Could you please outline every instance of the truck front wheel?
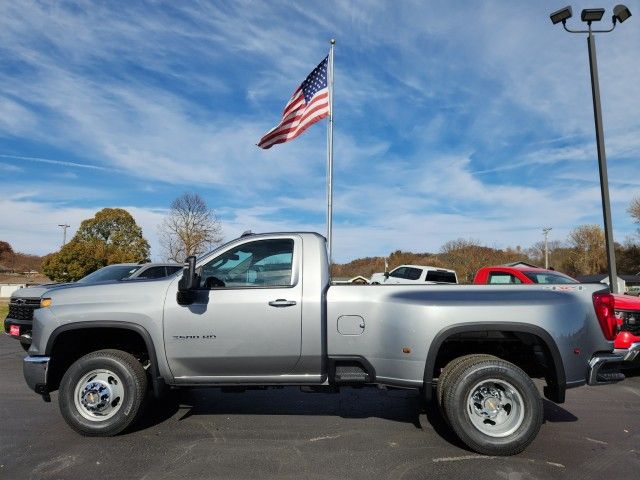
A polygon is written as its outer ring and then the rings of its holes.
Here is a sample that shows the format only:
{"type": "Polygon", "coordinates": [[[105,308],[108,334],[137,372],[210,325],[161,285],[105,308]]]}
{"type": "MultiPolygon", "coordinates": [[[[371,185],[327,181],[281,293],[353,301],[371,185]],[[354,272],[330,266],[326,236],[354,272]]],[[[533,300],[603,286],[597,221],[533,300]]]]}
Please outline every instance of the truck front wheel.
{"type": "Polygon", "coordinates": [[[118,350],[101,350],[85,355],[72,364],[63,376],[59,390],[59,408],[66,422],[76,431],[86,436],[112,436],[122,431],[132,423],[139,411],[147,388],[146,373],[139,361],[131,354],[118,350]]]}
{"type": "Polygon", "coordinates": [[[500,359],[487,359],[479,358],[476,362],[466,363],[463,368],[457,369],[455,377],[448,380],[443,396],[444,410],[447,420],[458,437],[471,449],[484,455],[513,455],[521,452],[534,440],[537,435],[543,420],[543,407],[541,398],[534,384],[527,374],[514,364],[500,359]]]}

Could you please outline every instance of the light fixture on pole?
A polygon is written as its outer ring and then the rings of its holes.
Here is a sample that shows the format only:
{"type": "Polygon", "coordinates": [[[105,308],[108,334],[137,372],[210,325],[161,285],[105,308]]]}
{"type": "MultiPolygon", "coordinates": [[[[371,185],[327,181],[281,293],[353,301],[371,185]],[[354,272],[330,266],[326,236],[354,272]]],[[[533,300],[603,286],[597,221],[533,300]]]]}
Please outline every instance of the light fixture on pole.
{"type": "Polygon", "coordinates": [[[622,23],[630,17],[631,13],[625,5],[617,5],[613,10],[611,29],[599,30],[592,29],[592,22],[600,21],[604,14],[605,10],[601,8],[584,9],[581,13],[581,20],[587,23],[588,30],[571,30],[566,25],[566,21],[572,17],[572,8],[568,6],[550,14],[550,18],[553,24],[562,23],[564,29],[570,33],[587,33],[587,40],[591,79],[592,95],[596,136],[603,214],[608,267],[611,293],[618,293],[617,277],[610,204],[606,158],[598,76],[595,41],[594,33],[605,33],[613,31],[617,23],[622,23]]]}

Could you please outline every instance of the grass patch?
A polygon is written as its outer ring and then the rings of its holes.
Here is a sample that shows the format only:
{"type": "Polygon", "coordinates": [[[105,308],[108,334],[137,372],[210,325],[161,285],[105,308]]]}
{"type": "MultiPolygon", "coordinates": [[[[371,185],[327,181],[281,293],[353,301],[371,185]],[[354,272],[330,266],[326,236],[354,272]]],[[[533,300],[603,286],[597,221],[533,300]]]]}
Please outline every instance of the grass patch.
{"type": "Polygon", "coordinates": [[[8,302],[5,300],[0,300],[0,332],[4,332],[4,321],[8,313],[8,302]]]}

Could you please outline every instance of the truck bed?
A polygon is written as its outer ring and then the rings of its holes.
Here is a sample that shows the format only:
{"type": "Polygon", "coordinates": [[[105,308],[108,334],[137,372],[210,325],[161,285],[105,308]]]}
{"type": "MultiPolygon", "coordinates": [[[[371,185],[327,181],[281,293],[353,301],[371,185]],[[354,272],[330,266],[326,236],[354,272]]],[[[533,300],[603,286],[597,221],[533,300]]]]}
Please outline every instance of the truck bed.
{"type": "Polygon", "coordinates": [[[425,376],[425,363],[430,353],[452,334],[479,332],[489,341],[492,332],[520,330],[554,343],[567,375],[566,380],[568,386],[583,384],[589,358],[573,353],[576,349],[587,351],[610,351],[612,344],[603,337],[593,308],[592,293],[603,289],[596,285],[571,285],[555,286],[525,285],[509,286],[451,285],[414,286],[406,285],[331,285],[327,293],[327,348],[329,357],[359,356],[366,360],[374,370],[377,382],[400,386],[420,386],[425,376]]]}

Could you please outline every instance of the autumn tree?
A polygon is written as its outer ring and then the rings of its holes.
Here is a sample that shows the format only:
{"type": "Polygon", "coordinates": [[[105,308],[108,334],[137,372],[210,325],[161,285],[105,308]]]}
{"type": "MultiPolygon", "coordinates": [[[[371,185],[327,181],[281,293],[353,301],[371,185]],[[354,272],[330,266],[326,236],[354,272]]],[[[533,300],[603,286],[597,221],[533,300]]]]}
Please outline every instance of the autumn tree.
{"type": "Polygon", "coordinates": [[[100,242],[87,242],[79,241],[75,238],[62,247],[60,251],[45,256],[43,263],[43,273],[55,282],[68,282],[77,280],[100,268],[108,265],[101,251],[101,247],[100,242]]]}
{"type": "Polygon", "coordinates": [[[624,245],[616,245],[616,257],[617,271],[621,274],[638,274],[640,271],[640,246],[629,238],[624,245]]]}
{"type": "Polygon", "coordinates": [[[568,245],[571,250],[571,254],[566,266],[568,274],[573,276],[603,273],[607,271],[607,263],[605,253],[605,239],[604,232],[599,225],[591,224],[589,225],[581,225],[572,230],[569,236],[568,245]]]}
{"type": "Polygon", "coordinates": [[[14,257],[14,252],[11,246],[8,242],[4,241],[0,241],[0,265],[1,265],[7,268],[12,268],[13,261],[14,257]]]}
{"type": "Polygon", "coordinates": [[[60,251],[49,255],[43,260],[43,271],[51,279],[57,281],[73,281],[83,277],[99,268],[116,263],[133,263],[148,261],[150,252],[149,244],[143,236],[142,231],[133,218],[126,210],[117,208],[105,208],[96,213],[94,217],[83,221],[72,240],[62,247],[60,251]]]}
{"type": "Polygon", "coordinates": [[[185,193],[174,200],[171,204],[169,213],[165,218],[159,228],[160,243],[167,259],[178,262],[184,261],[186,257],[207,252],[222,241],[222,229],[214,211],[209,208],[203,198],[198,193],[185,193]]]}

